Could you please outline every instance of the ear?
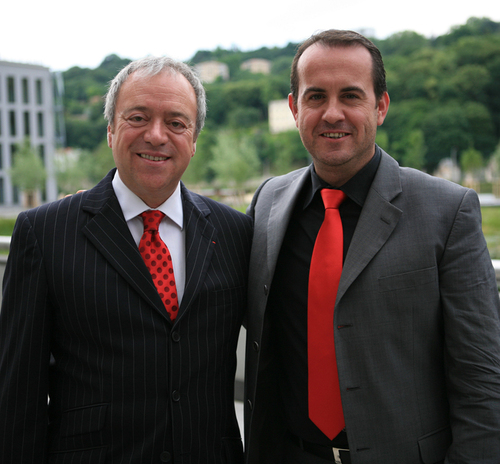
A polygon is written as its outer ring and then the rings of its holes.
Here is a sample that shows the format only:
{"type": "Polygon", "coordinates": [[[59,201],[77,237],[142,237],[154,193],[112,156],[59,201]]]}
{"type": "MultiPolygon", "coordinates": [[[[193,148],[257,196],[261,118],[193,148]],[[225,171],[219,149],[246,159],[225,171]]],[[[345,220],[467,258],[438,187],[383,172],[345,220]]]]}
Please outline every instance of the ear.
{"type": "Polygon", "coordinates": [[[191,157],[194,157],[196,150],[196,146],[197,142],[196,141],[193,143],[192,154],[191,152],[191,157]]]}
{"type": "Polygon", "coordinates": [[[378,113],[377,125],[379,126],[383,124],[384,121],[388,111],[390,103],[390,99],[388,93],[384,92],[378,103],[377,111],[378,113]]]}
{"type": "Polygon", "coordinates": [[[296,105],[295,104],[292,94],[290,93],[288,96],[289,107],[295,120],[296,125],[298,128],[298,109],[296,105]]]}
{"type": "Polygon", "coordinates": [[[108,124],[107,129],[107,140],[109,148],[112,148],[112,137],[113,137],[111,125],[108,124]]]}

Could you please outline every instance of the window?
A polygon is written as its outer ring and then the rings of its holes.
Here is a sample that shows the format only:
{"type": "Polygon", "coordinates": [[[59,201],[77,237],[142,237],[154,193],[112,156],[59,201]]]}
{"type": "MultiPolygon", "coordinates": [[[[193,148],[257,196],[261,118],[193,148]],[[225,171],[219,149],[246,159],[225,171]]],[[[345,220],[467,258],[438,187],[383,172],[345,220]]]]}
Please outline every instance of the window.
{"type": "Polygon", "coordinates": [[[9,103],[14,103],[15,101],[15,82],[14,77],[8,77],[7,80],[8,100],[9,103]]]}
{"type": "Polygon", "coordinates": [[[18,150],[18,145],[16,144],[11,144],[10,149],[11,147],[11,167],[13,164],[13,160],[15,155],[18,150]]]}
{"type": "Polygon", "coordinates": [[[3,147],[0,143],[0,170],[4,169],[3,168],[3,147]]]}
{"type": "Polygon", "coordinates": [[[16,127],[16,116],[14,111],[10,111],[9,114],[10,136],[16,136],[17,132],[16,127]]]}
{"type": "Polygon", "coordinates": [[[45,166],[45,146],[42,144],[38,146],[38,152],[44,166],[45,166]]]}
{"type": "Polygon", "coordinates": [[[27,78],[23,78],[22,81],[22,87],[23,103],[27,104],[28,102],[29,104],[29,91],[28,80],[27,78]]]}
{"type": "Polygon", "coordinates": [[[37,79],[36,82],[36,100],[37,104],[42,104],[43,102],[42,82],[41,80],[42,79],[37,79]]]}
{"type": "MultiPolygon", "coordinates": [[[[10,146],[10,151],[11,155],[10,160],[10,166],[13,167],[14,165],[15,156],[18,149],[18,147],[15,143],[10,146]]],[[[17,186],[13,186],[12,192],[13,196],[13,200],[14,204],[18,204],[19,202],[19,190],[17,186]]]]}
{"type": "Polygon", "coordinates": [[[26,136],[30,136],[31,131],[30,130],[30,113],[26,111],[25,113],[24,111],[24,135],[26,136]]]}
{"type": "Polygon", "coordinates": [[[44,135],[44,122],[43,113],[41,112],[40,111],[37,115],[37,121],[38,135],[39,137],[43,137],[44,135]]]}

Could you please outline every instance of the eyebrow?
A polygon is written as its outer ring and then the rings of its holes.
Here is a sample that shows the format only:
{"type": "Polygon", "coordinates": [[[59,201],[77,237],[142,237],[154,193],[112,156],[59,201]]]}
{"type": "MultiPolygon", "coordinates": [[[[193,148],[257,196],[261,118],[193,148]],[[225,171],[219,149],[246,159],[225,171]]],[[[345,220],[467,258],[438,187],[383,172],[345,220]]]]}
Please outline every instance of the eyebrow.
{"type": "MultiPolygon", "coordinates": [[[[357,92],[363,95],[366,95],[366,92],[361,87],[355,86],[348,86],[341,89],[341,93],[350,92],[357,92]]],[[[303,95],[304,96],[311,93],[326,93],[326,92],[325,88],[312,86],[304,90],[303,95]]]]}
{"type": "Polygon", "coordinates": [[[303,95],[306,95],[310,93],[324,93],[326,92],[325,89],[318,87],[309,87],[304,90],[303,95]]]}
{"type": "MultiPolygon", "coordinates": [[[[171,111],[166,114],[170,117],[179,117],[184,119],[190,122],[192,122],[192,118],[190,118],[187,114],[187,113],[180,111],[171,111]]],[[[137,105],[129,108],[127,108],[121,113],[123,114],[127,114],[131,112],[136,111],[148,112],[150,109],[149,107],[137,105]]]]}
{"type": "Polygon", "coordinates": [[[361,94],[366,95],[366,94],[365,90],[360,87],[356,86],[349,86],[344,88],[340,91],[345,92],[357,92],[361,94]]]}

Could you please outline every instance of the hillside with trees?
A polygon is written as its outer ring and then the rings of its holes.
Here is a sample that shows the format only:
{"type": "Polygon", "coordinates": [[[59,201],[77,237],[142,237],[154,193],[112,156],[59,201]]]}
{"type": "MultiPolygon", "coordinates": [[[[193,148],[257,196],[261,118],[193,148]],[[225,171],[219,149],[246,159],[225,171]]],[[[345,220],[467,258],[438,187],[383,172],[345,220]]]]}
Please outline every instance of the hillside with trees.
{"type": "MultiPolygon", "coordinates": [[[[443,36],[428,38],[411,31],[402,31],[383,40],[372,39],[381,50],[386,67],[391,106],[384,125],[379,130],[377,142],[402,164],[433,172],[442,159],[451,157],[458,162],[485,165],[496,151],[500,139],[500,24],[485,18],[471,18],[463,25],[456,26],[443,36]]],[[[286,98],[289,92],[290,67],[297,45],[292,43],[282,48],[264,48],[246,52],[236,49],[199,50],[190,61],[190,65],[211,60],[223,62],[229,67],[230,78],[205,85],[209,108],[206,126],[198,141],[197,152],[184,178],[191,185],[210,184],[214,186],[241,189],[249,179],[259,179],[264,175],[278,174],[309,163],[309,156],[303,148],[297,131],[271,134],[268,127],[268,105],[271,100],[286,98]],[[249,58],[262,58],[272,61],[271,74],[254,74],[239,68],[249,58]]],[[[97,69],[72,68],[63,73],[65,88],[64,104],[68,146],[83,150],[78,162],[87,167],[74,170],[90,184],[101,177],[112,163],[110,151],[106,147],[106,124],[102,115],[103,96],[109,81],[129,60],[110,54],[97,69]]],[[[82,180],[76,187],[86,184],[82,180]]]]}

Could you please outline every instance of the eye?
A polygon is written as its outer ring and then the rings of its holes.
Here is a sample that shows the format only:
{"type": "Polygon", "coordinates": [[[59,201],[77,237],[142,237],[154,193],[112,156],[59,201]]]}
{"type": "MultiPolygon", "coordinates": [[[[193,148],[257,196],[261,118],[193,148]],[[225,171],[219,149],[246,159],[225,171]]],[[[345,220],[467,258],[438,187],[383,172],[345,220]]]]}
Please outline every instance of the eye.
{"type": "Polygon", "coordinates": [[[144,123],[145,121],[146,120],[144,115],[141,115],[136,114],[129,116],[127,119],[130,124],[136,125],[140,125],[144,123]]]}
{"type": "Polygon", "coordinates": [[[182,121],[176,120],[172,121],[170,123],[171,130],[175,133],[181,133],[185,131],[186,129],[186,123],[185,125],[182,121]]]}

